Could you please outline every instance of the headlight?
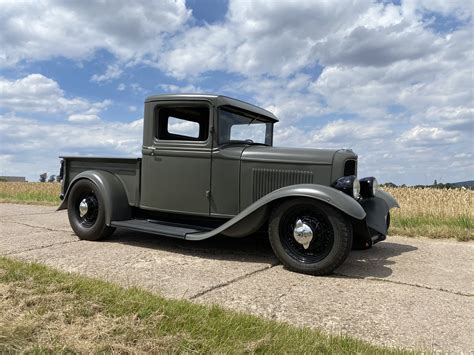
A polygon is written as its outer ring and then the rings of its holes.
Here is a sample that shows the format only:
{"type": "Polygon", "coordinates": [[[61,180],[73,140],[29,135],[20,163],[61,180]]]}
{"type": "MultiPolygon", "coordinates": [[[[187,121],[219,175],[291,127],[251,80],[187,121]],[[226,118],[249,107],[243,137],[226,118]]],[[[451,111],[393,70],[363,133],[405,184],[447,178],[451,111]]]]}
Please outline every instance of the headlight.
{"type": "Polygon", "coordinates": [[[360,192],[361,196],[365,198],[374,197],[379,189],[379,185],[377,179],[373,177],[365,177],[367,178],[360,179],[360,192]]]}
{"type": "Polygon", "coordinates": [[[360,192],[361,188],[360,183],[356,178],[353,182],[352,191],[352,196],[356,199],[358,199],[360,196],[360,192]]]}
{"type": "Polygon", "coordinates": [[[337,189],[340,190],[356,199],[358,199],[360,195],[360,184],[355,175],[351,175],[349,176],[345,176],[338,179],[333,186],[337,189]]]}

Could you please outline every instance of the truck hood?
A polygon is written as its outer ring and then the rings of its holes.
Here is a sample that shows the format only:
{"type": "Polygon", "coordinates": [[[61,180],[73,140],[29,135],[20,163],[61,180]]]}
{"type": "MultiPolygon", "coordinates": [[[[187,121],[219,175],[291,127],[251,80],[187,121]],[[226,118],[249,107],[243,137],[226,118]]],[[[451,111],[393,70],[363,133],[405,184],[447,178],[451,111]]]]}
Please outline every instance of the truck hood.
{"type": "Polygon", "coordinates": [[[242,161],[251,161],[287,163],[293,164],[292,163],[317,165],[321,164],[325,165],[329,165],[333,163],[333,159],[335,155],[339,150],[325,149],[292,148],[263,146],[248,146],[243,151],[241,157],[242,161]]]}

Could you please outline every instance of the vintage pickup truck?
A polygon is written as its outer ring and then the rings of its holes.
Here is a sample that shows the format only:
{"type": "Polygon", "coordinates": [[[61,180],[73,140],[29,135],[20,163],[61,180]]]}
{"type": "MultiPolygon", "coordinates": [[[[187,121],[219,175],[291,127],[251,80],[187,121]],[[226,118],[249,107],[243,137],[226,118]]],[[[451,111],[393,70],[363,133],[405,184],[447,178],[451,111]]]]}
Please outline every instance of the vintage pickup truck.
{"type": "Polygon", "coordinates": [[[392,196],[379,189],[377,180],[372,177],[357,179],[357,155],[348,149],[330,150],[273,147],[273,129],[278,120],[271,112],[244,102],[224,96],[189,94],[151,96],[145,100],[142,157],[136,159],[62,156],[60,174],[62,181],[60,209],[67,209],[71,227],[80,239],[98,240],[106,237],[119,228],[196,241],[219,235],[242,237],[265,231],[268,235],[275,254],[286,267],[299,272],[317,275],[328,274],[343,263],[352,248],[370,248],[374,243],[385,240],[390,221],[389,209],[399,206],[392,196]]]}

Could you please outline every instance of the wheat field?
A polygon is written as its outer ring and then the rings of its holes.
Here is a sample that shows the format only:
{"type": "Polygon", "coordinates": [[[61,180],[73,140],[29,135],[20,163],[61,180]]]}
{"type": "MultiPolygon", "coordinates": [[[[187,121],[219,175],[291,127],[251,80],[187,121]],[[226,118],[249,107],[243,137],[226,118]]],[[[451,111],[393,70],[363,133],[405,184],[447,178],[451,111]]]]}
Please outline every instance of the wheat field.
{"type": "Polygon", "coordinates": [[[473,206],[474,194],[474,190],[460,189],[406,188],[402,188],[384,188],[384,190],[390,193],[396,198],[400,205],[400,209],[391,210],[392,222],[390,234],[395,234],[409,236],[427,236],[433,238],[455,238],[459,240],[474,240],[474,210],[473,206]]]}
{"type": "MultiPolygon", "coordinates": [[[[400,204],[401,209],[392,209],[391,215],[390,235],[421,236],[433,238],[453,238],[464,241],[469,240],[474,240],[474,210],[473,206],[474,190],[456,189],[408,188],[384,188],[384,190],[392,194],[400,204]]],[[[59,205],[60,183],[0,182],[0,202],[59,205]]]]}
{"type": "Polygon", "coordinates": [[[52,182],[54,183],[26,182],[0,182],[0,202],[2,202],[36,204],[58,205],[60,201],[59,197],[60,191],[60,183],[52,182]]]}

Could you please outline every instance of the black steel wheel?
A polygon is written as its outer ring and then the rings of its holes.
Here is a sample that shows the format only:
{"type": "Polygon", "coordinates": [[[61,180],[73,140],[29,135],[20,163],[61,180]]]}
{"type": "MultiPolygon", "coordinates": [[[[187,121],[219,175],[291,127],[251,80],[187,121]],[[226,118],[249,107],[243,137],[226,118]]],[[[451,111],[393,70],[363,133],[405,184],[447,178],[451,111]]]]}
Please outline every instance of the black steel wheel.
{"type": "Polygon", "coordinates": [[[272,247],[276,255],[287,268],[298,272],[316,275],[324,275],[330,273],[344,262],[350,252],[352,244],[352,232],[350,222],[342,213],[333,207],[317,200],[305,198],[298,198],[285,201],[276,207],[272,214],[269,225],[269,236],[272,247]]]}
{"type": "Polygon", "coordinates": [[[106,225],[105,220],[105,205],[101,194],[97,187],[92,181],[84,179],[77,182],[72,187],[68,197],[68,216],[70,224],[75,233],[80,239],[87,240],[97,240],[102,239],[110,235],[115,229],[106,225]]]}

